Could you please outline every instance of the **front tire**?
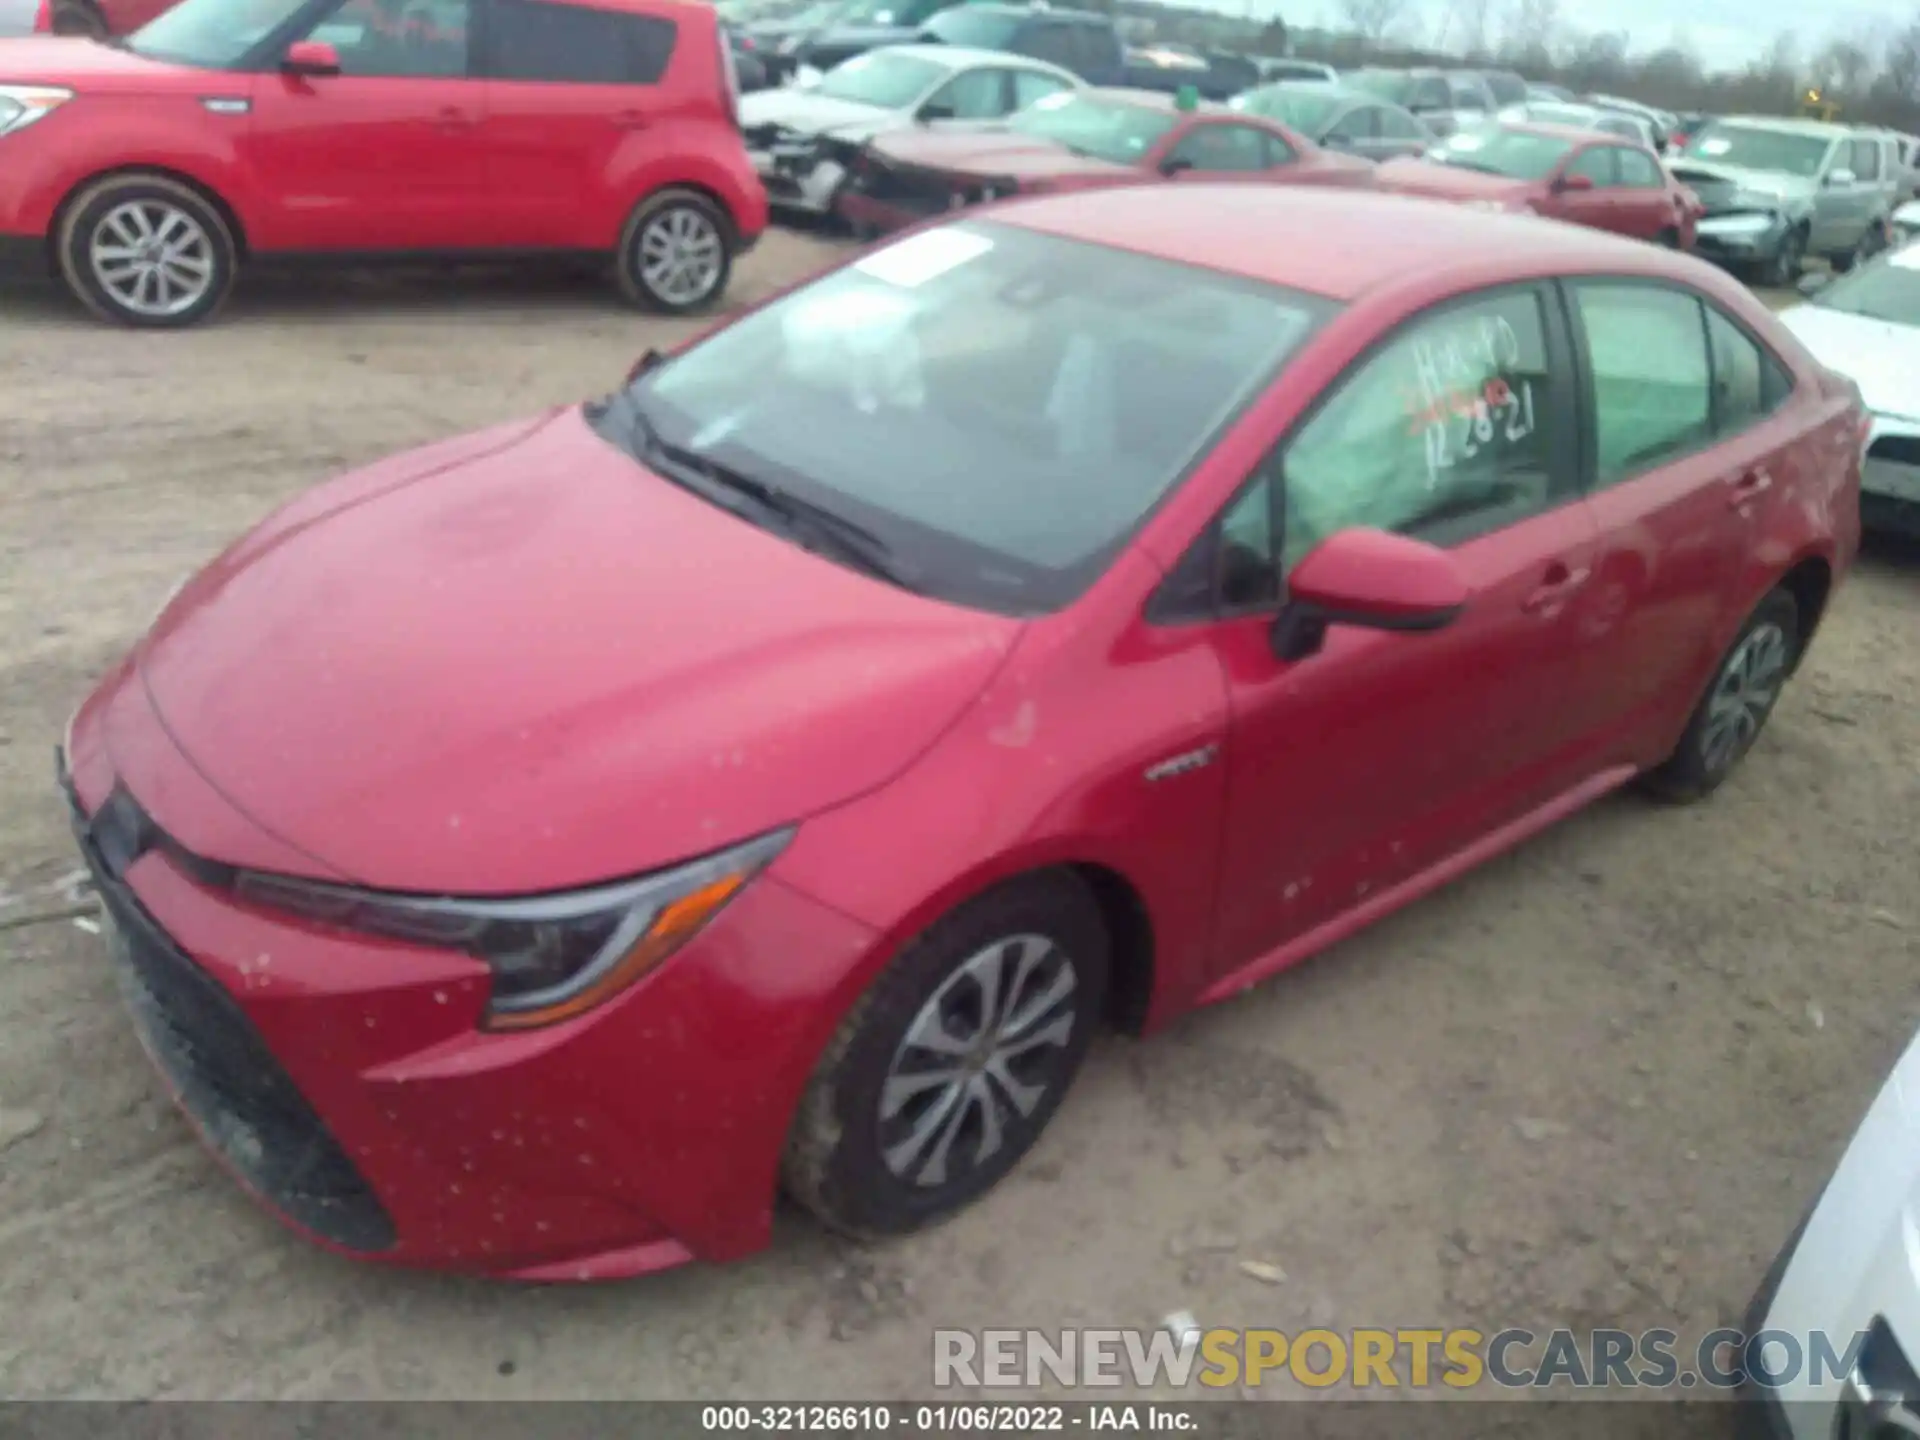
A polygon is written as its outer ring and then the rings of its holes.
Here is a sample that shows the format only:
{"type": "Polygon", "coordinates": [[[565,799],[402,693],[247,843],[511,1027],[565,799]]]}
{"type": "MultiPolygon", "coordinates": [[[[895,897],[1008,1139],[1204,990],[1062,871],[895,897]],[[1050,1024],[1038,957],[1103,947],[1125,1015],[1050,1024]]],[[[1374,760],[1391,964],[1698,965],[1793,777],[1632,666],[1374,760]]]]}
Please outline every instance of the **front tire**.
{"type": "Polygon", "coordinates": [[[1761,284],[1775,288],[1789,288],[1797,283],[1804,263],[1807,236],[1803,230],[1796,228],[1789,230],[1781,239],[1779,247],[1762,267],[1761,284]]]}
{"type": "Polygon", "coordinates": [[[1098,907],[1084,885],[1064,872],[1017,879],[962,906],[933,925],[896,956],[841,1024],[806,1089],[782,1161],[787,1192],[838,1233],[864,1238],[905,1233],[946,1217],[978,1198],[1008,1173],[1039,1137],[1081,1064],[1104,1007],[1109,973],[1109,940],[1098,907]]]}
{"type": "Polygon", "coordinates": [[[236,238],[218,209],[192,188],[159,175],[131,174],[111,177],[86,188],[68,207],[57,237],[57,259],[66,286],[94,314],[113,323],[140,328],[183,328],[206,320],[226,301],[238,270],[236,238]]]}
{"type": "Polygon", "coordinates": [[[1758,739],[1796,662],[1802,638],[1798,606],[1790,593],[1780,588],[1770,592],[1750,616],[1724,656],[1672,756],[1644,777],[1644,787],[1660,798],[1678,803],[1703,799],[1722,784],[1758,739]]]}
{"type": "Polygon", "coordinates": [[[708,308],[722,296],[729,281],[733,247],[731,222],[718,204],[704,195],[687,189],[671,188],[652,194],[635,209],[622,232],[616,262],[616,275],[623,294],[630,302],[668,314],[690,314],[708,308]]]}

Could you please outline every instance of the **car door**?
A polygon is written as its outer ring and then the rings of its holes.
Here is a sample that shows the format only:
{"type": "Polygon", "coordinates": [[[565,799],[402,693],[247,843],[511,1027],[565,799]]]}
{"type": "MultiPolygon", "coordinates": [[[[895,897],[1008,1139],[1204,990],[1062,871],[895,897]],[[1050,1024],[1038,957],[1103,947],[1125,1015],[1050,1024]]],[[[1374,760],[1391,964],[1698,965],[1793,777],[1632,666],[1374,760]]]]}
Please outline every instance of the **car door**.
{"type": "Polygon", "coordinates": [[[1666,738],[1676,715],[1684,716],[1715,658],[1713,648],[1729,590],[1759,538],[1750,511],[1781,478],[1768,471],[1768,439],[1752,432],[1781,394],[1778,365],[1744,329],[1689,289],[1663,283],[1597,277],[1566,282],[1579,348],[1591,450],[1588,457],[1589,501],[1603,541],[1596,574],[1598,654],[1590,683],[1619,757],[1648,759],[1649,736],[1666,738]],[[1719,356],[1710,345],[1709,319],[1721,330],[1719,356]]]}
{"type": "Polygon", "coordinates": [[[1210,634],[1229,690],[1228,800],[1215,962],[1228,972],[1367,903],[1369,897],[1424,872],[1580,782],[1589,771],[1581,755],[1592,720],[1574,700],[1584,667],[1585,602],[1596,542],[1592,513],[1578,499],[1571,351],[1546,286],[1520,285],[1482,291],[1432,308],[1394,330],[1329,386],[1324,398],[1272,451],[1210,534],[1220,603],[1210,634]],[[1330,627],[1320,651],[1297,661],[1276,659],[1270,633],[1292,567],[1322,539],[1354,526],[1401,532],[1450,549],[1474,597],[1453,624],[1429,635],[1330,627]]]}
{"type": "Polygon", "coordinates": [[[1540,213],[1571,223],[1602,229],[1615,229],[1618,225],[1618,147],[1604,143],[1594,143],[1577,150],[1565,160],[1545,195],[1534,202],[1540,213]]]}
{"type": "Polygon", "coordinates": [[[498,244],[515,248],[611,250],[631,204],[649,188],[648,166],[670,161],[668,111],[659,86],[677,40],[672,21],[632,11],[607,10],[552,0],[478,0],[486,6],[481,64],[487,78],[489,227],[498,244]]]}
{"type": "Polygon", "coordinates": [[[343,0],[320,15],[301,38],[332,45],[341,62],[338,75],[296,76],[276,70],[253,77],[250,115],[243,135],[244,159],[259,181],[266,204],[250,238],[257,248],[339,253],[465,250],[485,241],[487,205],[484,141],[485,86],[470,70],[471,17],[468,0],[343,0]]]}
{"type": "Polygon", "coordinates": [[[1856,183],[1852,171],[1852,144],[1841,139],[1831,144],[1820,171],[1813,203],[1813,218],[1809,238],[1809,249],[1817,253],[1831,252],[1846,247],[1853,223],[1852,218],[1856,205],[1856,183]]]}

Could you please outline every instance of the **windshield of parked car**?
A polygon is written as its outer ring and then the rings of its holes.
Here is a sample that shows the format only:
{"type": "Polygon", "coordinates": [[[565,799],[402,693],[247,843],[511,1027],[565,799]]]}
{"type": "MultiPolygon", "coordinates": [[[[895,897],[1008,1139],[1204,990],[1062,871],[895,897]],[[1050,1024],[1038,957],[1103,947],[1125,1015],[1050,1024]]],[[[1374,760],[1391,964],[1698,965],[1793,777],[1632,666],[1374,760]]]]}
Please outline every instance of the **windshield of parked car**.
{"type": "Polygon", "coordinates": [[[1681,152],[1684,157],[1737,168],[1777,173],[1803,178],[1817,177],[1830,145],[1827,137],[1748,125],[1714,122],[1704,127],[1688,141],[1681,152]]]}
{"type": "Polygon", "coordinates": [[[1014,39],[1021,23],[1021,16],[975,9],[963,4],[933,16],[921,30],[927,38],[951,45],[992,50],[1006,49],[1014,39]]]}
{"type": "Polygon", "coordinates": [[[1820,307],[1903,325],[1920,327],[1920,242],[1911,242],[1903,249],[1833,280],[1810,296],[1811,302],[1820,307]]]}
{"type": "Polygon", "coordinates": [[[1542,179],[1554,170],[1571,152],[1574,142],[1493,123],[1455,134],[1429,151],[1429,157],[1456,168],[1526,180],[1542,179]]]}
{"type": "Polygon", "coordinates": [[[1363,69],[1347,77],[1354,86],[1378,97],[1387,99],[1397,104],[1406,105],[1414,88],[1414,77],[1405,71],[1363,69]]]}
{"type": "Polygon", "coordinates": [[[1033,614],[1065,605],[1099,574],[1142,521],[1336,306],[1315,296],[1125,250],[979,221],[948,224],[886,245],[736,321],[640,376],[627,391],[640,422],[611,404],[593,417],[603,436],[646,459],[648,431],[656,442],[652,466],[673,479],[676,457],[750,479],[879,542],[902,584],[949,601],[1008,614],[1033,614]]]}
{"type": "Polygon", "coordinates": [[[196,68],[225,69],[237,65],[263,40],[291,20],[303,7],[303,0],[183,0],[126,39],[126,48],[148,58],[196,68]]]}
{"type": "Polygon", "coordinates": [[[946,67],[921,57],[903,55],[887,48],[852,57],[827,72],[813,89],[812,94],[889,109],[902,109],[912,106],[950,72],[946,67]]]}
{"type": "Polygon", "coordinates": [[[1061,92],[1043,98],[1014,116],[1009,123],[1015,131],[1054,142],[1077,154],[1120,164],[1135,164],[1177,125],[1178,115],[1141,105],[1104,100],[1070,92],[1061,92]]]}
{"type": "Polygon", "coordinates": [[[1347,100],[1337,92],[1304,83],[1295,82],[1272,85],[1243,93],[1231,102],[1232,107],[1279,121],[1310,136],[1317,136],[1345,106],[1347,100]]]}

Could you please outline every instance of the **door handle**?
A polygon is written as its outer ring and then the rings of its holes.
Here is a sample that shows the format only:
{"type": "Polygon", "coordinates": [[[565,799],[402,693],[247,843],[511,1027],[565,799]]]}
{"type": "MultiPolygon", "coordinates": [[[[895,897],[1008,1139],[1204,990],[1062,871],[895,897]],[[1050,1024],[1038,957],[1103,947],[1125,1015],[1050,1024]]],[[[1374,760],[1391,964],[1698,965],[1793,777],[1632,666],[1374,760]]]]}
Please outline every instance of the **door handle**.
{"type": "Polygon", "coordinates": [[[1591,576],[1590,568],[1572,568],[1563,561],[1555,560],[1548,568],[1539,585],[1525,597],[1521,607],[1525,613],[1534,614],[1556,609],[1587,583],[1591,576]]]}
{"type": "Polygon", "coordinates": [[[1742,510],[1770,490],[1773,482],[1770,474],[1763,470],[1755,470],[1743,475],[1730,486],[1729,501],[1730,508],[1742,510]]]}

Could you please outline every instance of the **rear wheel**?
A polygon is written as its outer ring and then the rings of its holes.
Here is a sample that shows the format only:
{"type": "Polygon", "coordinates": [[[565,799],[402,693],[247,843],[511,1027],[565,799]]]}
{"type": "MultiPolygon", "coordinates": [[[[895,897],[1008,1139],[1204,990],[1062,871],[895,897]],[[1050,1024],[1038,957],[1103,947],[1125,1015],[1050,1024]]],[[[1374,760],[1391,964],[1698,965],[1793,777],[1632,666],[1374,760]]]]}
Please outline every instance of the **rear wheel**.
{"type": "Polygon", "coordinates": [[[1664,799],[1682,802],[1702,799],[1720,786],[1754,744],[1771,715],[1797,657],[1802,638],[1798,606],[1790,592],[1776,588],[1752,613],[1728,650],[1671,757],[1644,778],[1645,788],[1664,799]]]}
{"type": "Polygon", "coordinates": [[[100,11],[86,0],[61,0],[52,6],[50,22],[52,33],[59,36],[81,36],[101,39],[109,35],[108,27],[100,11]]]}
{"type": "Polygon", "coordinates": [[[1009,1172],[1040,1135],[1077,1071],[1103,1009],[1108,978],[1109,942],[1097,905],[1083,885],[1065,873],[1017,879],[962,906],[932,926],[898,955],[848,1015],[808,1084],[782,1161],[787,1191],[836,1231],[862,1237],[903,1233],[944,1217],[977,1198],[1009,1172]]]}
{"type": "Polygon", "coordinates": [[[181,328],[206,319],[225,301],[236,275],[238,259],[235,237],[221,213],[196,191],[162,175],[132,174],[110,177],[87,188],[68,206],[58,234],[57,257],[66,286],[94,313],[115,323],[144,328],[181,328]]]}
{"type": "Polygon", "coordinates": [[[676,188],[659,191],[638,205],[623,230],[615,269],[622,293],[634,303],[671,314],[693,313],[713,305],[724,292],[730,275],[732,252],[732,225],[716,202],[697,192],[676,188]]]}

